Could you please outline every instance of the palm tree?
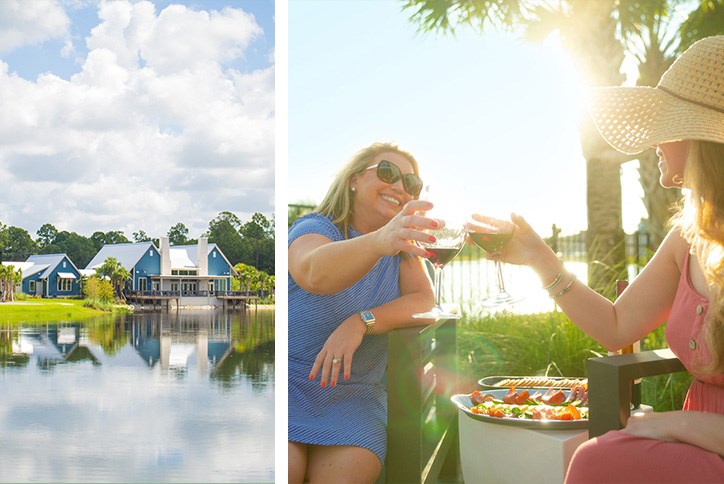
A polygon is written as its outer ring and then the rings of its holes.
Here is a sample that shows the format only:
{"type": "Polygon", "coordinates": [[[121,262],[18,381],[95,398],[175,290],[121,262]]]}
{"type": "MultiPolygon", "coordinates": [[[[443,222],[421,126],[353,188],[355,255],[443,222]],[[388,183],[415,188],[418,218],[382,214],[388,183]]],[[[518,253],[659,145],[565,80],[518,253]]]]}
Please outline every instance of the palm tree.
{"type": "Polygon", "coordinates": [[[107,277],[112,283],[117,298],[121,300],[125,300],[123,292],[123,286],[130,275],[129,271],[125,269],[121,263],[116,259],[112,257],[108,257],[101,266],[95,270],[99,277],[107,277]]]}
{"type": "Polygon", "coordinates": [[[0,264],[0,301],[5,302],[10,301],[14,301],[15,288],[22,280],[22,272],[19,268],[17,271],[13,265],[7,265],[7,266],[0,264]]]}
{"type": "MultiPolygon", "coordinates": [[[[625,50],[631,51],[644,32],[660,40],[664,30],[659,23],[673,7],[687,0],[561,0],[557,2],[545,2],[538,0],[407,0],[402,10],[411,11],[411,21],[418,24],[422,30],[452,33],[457,25],[468,25],[482,32],[489,27],[507,30],[522,28],[529,40],[540,40],[555,30],[559,30],[562,44],[572,55],[586,76],[589,87],[619,85],[625,80],[621,70],[625,50]]],[[[619,262],[625,260],[625,248],[622,218],[620,164],[633,159],[614,150],[601,138],[590,119],[582,120],[580,136],[583,154],[586,160],[587,184],[588,227],[586,239],[590,287],[602,292],[611,278],[610,269],[624,266],[619,262]]],[[[711,34],[711,30],[721,29],[722,0],[700,0],[696,35],[703,36],[711,34]]],[[[642,179],[648,198],[650,214],[656,211],[656,225],[662,217],[659,213],[660,207],[666,205],[651,182],[651,161],[643,160],[642,179]]],[[[656,49],[651,49],[646,58],[650,65],[656,65],[659,78],[667,61],[655,63],[656,49]]],[[[648,43],[649,47],[660,44],[648,43]]]]}

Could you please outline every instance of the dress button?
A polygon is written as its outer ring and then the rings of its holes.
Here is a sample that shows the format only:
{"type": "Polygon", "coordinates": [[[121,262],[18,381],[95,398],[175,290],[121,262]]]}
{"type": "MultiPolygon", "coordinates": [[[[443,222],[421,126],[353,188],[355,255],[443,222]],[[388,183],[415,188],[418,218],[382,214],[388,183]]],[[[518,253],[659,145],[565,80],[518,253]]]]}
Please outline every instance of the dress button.
{"type": "Polygon", "coordinates": [[[704,309],[702,305],[697,305],[696,310],[697,315],[701,315],[703,313],[704,309]]]}
{"type": "Polygon", "coordinates": [[[691,350],[695,350],[697,345],[695,340],[694,339],[690,339],[689,344],[689,346],[691,350]]]}

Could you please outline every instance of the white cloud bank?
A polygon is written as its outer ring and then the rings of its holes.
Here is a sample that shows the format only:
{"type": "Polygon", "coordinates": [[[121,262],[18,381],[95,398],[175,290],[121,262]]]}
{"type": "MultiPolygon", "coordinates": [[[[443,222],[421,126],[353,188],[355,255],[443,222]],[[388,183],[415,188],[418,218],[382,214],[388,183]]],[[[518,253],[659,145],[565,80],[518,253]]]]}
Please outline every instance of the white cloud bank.
{"type": "Polygon", "coordinates": [[[88,236],[97,230],[123,230],[127,237],[140,229],[152,236],[164,235],[177,221],[188,225],[191,237],[197,237],[220,211],[232,211],[247,221],[254,212],[272,214],[274,195],[274,66],[246,72],[232,66],[243,65],[245,52],[256,38],[264,35],[253,16],[235,7],[209,12],[172,4],[158,13],[151,2],[109,1],[98,4],[99,23],[85,40],[88,51],[80,70],[67,81],[49,72],[31,80],[20,77],[2,59],[2,51],[51,39],[70,39],[68,15],[54,2],[20,2],[23,6],[32,5],[34,12],[5,0],[0,7],[0,55],[0,222],[25,228],[33,235],[44,222],[88,236]]]}

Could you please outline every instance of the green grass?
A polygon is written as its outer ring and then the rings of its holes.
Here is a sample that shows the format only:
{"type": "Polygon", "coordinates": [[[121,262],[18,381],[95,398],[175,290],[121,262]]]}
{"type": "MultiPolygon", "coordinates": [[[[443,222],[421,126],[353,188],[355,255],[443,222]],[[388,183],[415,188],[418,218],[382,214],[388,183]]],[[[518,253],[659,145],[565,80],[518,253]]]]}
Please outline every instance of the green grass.
{"type": "MultiPolygon", "coordinates": [[[[521,375],[532,376],[540,375],[577,377],[586,376],[586,360],[592,357],[607,355],[606,350],[575,326],[566,315],[560,312],[551,312],[531,315],[520,315],[505,313],[489,316],[472,317],[458,327],[458,368],[462,379],[472,385],[478,380],[487,376],[521,375]]],[[[643,379],[642,386],[642,401],[652,406],[658,411],[672,410],[681,408],[691,378],[686,372],[643,379]]],[[[665,348],[664,327],[660,327],[642,342],[642,350],[665,348]]]]}
{"type": "Polygon", "coordinates": [[[21,301],[0,303],[0,324],[11,324],[53,321],[77,321],[99,316],[107,313],[95,309],[84,307],[84,301],[73,299],[26,299],[21,301]]]}

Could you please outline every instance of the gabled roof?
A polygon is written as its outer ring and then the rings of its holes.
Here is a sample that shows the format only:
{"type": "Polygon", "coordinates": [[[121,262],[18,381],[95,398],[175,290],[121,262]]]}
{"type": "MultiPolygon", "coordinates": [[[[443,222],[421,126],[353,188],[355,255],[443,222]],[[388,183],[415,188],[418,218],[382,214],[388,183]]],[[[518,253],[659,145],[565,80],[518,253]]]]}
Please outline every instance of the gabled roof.
{"type": "Polygon", "coordinates": [[[36,265],[31,265],[26,269],[22,270],[22,275],[23,279],[31,276],[39,272],[46,270],[49,266],[48,264],[34,264],[36,265]]]}
{"type": "MultiPolygon", "coordinates": [[[[170,246],[171,269],[190,269],[197,268],[197,259],[198,245],[179,245],[177,246],[170,246]]],[[[221,249],[214,243],[210,243],[207,247],[207,257],[215,248],[231,268],[232,275],[235,275],[235,271],[221,249]]]]}
{"type": "Polygon", "coordinates": [[[106,259],[113,256],[126,270],[131,271],[149,249],[152,248],[158,253],[158,251],[152,242],[139,242],[137,243],[128,243],[104,245],[92,260],[87,264],[86,269],[95,269],[103,265],[106,259]]]}
{"type": "Polygon", "coordinates": [[[58,265],[66,258],[77,273],[78,270],[73,263],[67,256],[66,254],[40,254],[31,256],[25,261],[34,263],[27,271],[23,271],[23,279],[39,271],[34,269],[34,266],[45,266],[44,271],[39,278],[47,278],[58,265]]]}

